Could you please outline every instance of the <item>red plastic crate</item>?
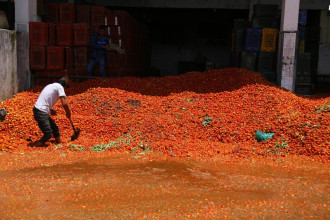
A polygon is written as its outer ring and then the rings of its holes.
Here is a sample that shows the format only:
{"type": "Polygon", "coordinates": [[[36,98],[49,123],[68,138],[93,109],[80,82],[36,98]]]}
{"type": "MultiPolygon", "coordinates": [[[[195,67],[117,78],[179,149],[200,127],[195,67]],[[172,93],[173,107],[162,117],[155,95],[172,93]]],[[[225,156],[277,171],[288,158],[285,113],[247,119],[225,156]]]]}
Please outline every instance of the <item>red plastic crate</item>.
{"type": "Polygon", "coordinates": [[[73,46],[73,31],[72,24],[57,24],[56,27],[56,45],[59,46],[63,46],[68,47],[73,46]]]}
{"type": "Polygon", "coordinates": [[[73,48],[69,47],[65,47],[67,48],[64,48],[64,55],[65,59],[64,62],[65,60],[64,66],[66,70],[71,70],[73,67],[73,48]]]}
{"type": "Polygon", "coordinates": [[[99,33],[98,32],[99,25],[91,25],[90,28],[90,39],[95,33],[99,33]]]}
{"type": "Polygon", "coordinates": [[[47,8],[47,10],[46,21],[52,23],[59,23],[59,3],[48,3],[47,8]]]}
{"type": "Polygon", "coordinates": [[[87,71],[86,68],[76,68],[78,69],[74,69],[74,75],[77,76],[86,76],[87,75],[87,71]]]}
{"type": "MultiPolygon", "coordinates": [[[[51,83],[51,78],[45,77],[36,77],[35,82],[35,86],[45,86],[51,83]]],[[[38,75],[43,75],[38,72],[35,73],[38,75]]]]}
{"type": "Polygon", "coordinates": [[[50,70],[63,70],[64,68],[64,48],[62,47],[47,47],[47,69],[50,70]]]}
{"type": "Polygon", "coordinates": [[[105,16],[106,8],[102,6],[91,6],[91,22],[93,25],[100,24],[105,24],[105,16]]]}
{"type": "Polygon", "coordinates": [[[44,70],[46,67],[46,58],[45,47],[41,46],[31,46],[30,49],[30,69],[35,70],[44,70]]]}
{"type": "Polygon", "coordinates": [[[64,24],[71,24],[75,22],[75,6],[74,4],[66,3],[60,3],[59,6],[59,23],[64,24]]]}
{"type": "Polygon", "coordinates": [[[49,23],[48,26],[48,46],[55,46],[56,42],[56,25],[52,23],[49,23]]]}
{"type": "Polygon", "coordinates": [[[111,43],[119,45],[119,38],[117,37],[111,37],[110,40],[111,43]]]}
{"type": "Polygon", "coordinates": [[[88,63],[88,47],[76,47],[72,50],[74,50],[74,68],[86,68],[88,63]]]}
{"type": "Polygon", "coordinates": [[[54,71],[52,74],[52,75],[57,76],[70,76],[74,75],[74,71],[72,70],[63,70],[61,71],[54,71]]]}
{"type": "Polygon", "coordinates": [[[85,23],[80,23],[78,24],[73,24],[74,40],[74,45],[77,46],[85,46],[89,45],[89,25],[85,23]]]}
{"type": "Polygon", "coordinates": [[[113,37],[111,36],[116,37],[121,36],[122,34],[123,28],[122,30],[121,26],[114,25],[110,25],[108,28],[110,31],[110,37],[113,37]]]}
{"type": "Polygon", "coordinates": [[[29,29],[30,45],[33,46],[47,46],[48,42],[48,23],[42,22],[30,22],[29,25],[29,29]]]}
{"type": "Polygon", "coordinates": [[[91,21],[91,10],[90,6],[86,5],[76,5],[76,22],[79,23],[88,23],[88,25],[91,21]]]}

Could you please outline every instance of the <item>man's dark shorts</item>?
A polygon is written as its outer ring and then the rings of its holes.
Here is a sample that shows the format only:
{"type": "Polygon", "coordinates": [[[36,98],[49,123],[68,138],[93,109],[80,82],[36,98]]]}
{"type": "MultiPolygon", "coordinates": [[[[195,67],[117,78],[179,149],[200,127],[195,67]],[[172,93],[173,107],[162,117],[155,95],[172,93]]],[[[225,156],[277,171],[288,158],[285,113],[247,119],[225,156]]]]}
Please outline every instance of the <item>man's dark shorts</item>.
{"type": "Polygon", "coordinates": [[[55,139],[56,138],[60,136],[58,127],[51,117],[46,113],[42,111],[41,111],[34,107],[33,109],[34,117],[34,118],[38,123],[39,128],[40,128],[44,135],[40,140],[42,143],[46,143],[53,135],[55,139]]]}

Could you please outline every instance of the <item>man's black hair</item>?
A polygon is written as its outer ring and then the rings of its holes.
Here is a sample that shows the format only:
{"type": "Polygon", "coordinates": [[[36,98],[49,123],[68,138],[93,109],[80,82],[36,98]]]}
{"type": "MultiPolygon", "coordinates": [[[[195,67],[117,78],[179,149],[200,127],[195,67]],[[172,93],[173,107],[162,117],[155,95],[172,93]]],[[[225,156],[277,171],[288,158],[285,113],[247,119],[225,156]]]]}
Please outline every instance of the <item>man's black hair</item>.
{"type": "Polygon", "coordinates": [[[64,88],[68,87],[68,85],[66,81],[62,78],[59,80],[58,79],[58,83],[61,84],[64,88]]]}
{"type": "Polygon", "coordinates": [[[100,25],[98,29],[100,30],[104,30],[108,27],[105,25],[100,25]]]}

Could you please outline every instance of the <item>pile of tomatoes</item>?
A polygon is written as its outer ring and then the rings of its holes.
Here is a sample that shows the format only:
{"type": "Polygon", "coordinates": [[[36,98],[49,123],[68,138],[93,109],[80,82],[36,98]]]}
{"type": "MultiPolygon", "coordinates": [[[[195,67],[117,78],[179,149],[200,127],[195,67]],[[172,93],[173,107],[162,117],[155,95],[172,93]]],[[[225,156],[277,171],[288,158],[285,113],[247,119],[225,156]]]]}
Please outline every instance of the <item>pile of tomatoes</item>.
{"type": "MultiPolygon", "coordinates": [[[[73,121],[81,130],[81,134],[77,140],[71,142],[70,137],[73,133],[70,123],[65,117],[65,113],[59,102],[53,107],[59,114],[53,117],[60,129],[64,144],[78,146],[85,150],[90,150],[93,146],[103,144],[109,146],[108,150],[114,149],[127,151],[142,150],[149,150],[162,152],[167,155],[182,157],[210,157],[221,155],[256,158],[263,157],[281,157],[287,155],[302,155],[311,157],[319,161],[329,161],[329,146],[330,122],[329,118],[330,98],[311,99],[299,96],[266,81],[260,74],[243,69],[232,68],[217,70],[213,69],[205,72],[190,72],[182,75],[174,76],[141,78],[131,77],[108,79],[93,79],[78,83],[72,83],[71,87],[66,91],[73,121]],[[256,140],[255,134],[257,130],[274,133],[272,139],[260,142],[256,140]]],[[[32,109],[43,87],[36,87],[27,91],[21,92],[11,99],[1,102],[0,107],[5,107],[9,113],[4,122],[0,122],[0,150],[12,151],[19,150],[33,150],[29,145],[27,139],[38,140],[42,134],[33,118],[32,109]]],[[[49,142],[49,149],[56,144],[49,142]]]]}

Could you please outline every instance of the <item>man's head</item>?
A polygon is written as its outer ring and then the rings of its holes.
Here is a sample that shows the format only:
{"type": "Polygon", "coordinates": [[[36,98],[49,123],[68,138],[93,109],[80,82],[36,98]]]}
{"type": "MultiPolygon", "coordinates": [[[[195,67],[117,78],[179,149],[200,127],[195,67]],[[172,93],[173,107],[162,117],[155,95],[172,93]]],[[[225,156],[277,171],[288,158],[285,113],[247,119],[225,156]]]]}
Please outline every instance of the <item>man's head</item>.
{"type": "Polygon", "coordinates": [[[99,32],[100,37],[104,37],[106,35],[106,31],[107,27],[106,25],[100,25],[98,29],[98,34],[99,32]]]}
{"type": "Polygon", "coordinates": [[[69,86],[69,79],[66,75],[65,77],[63,77],[57,81],[59,82],[57,83],[61,84],[64,88],[68,88],[69,86]]]}

